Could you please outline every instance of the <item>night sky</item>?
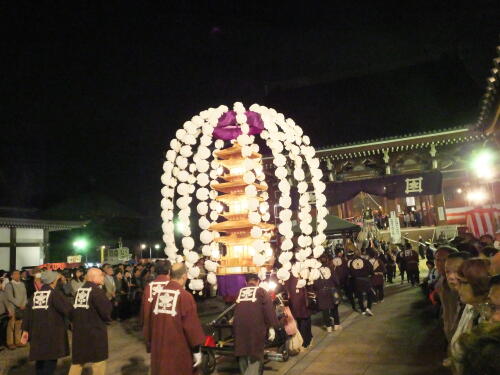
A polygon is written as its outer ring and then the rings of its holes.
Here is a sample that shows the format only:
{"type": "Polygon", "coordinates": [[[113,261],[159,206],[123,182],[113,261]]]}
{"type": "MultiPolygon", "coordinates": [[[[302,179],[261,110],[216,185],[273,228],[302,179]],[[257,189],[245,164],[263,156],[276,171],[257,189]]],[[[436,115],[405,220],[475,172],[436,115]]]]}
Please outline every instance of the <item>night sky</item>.
{"type": "Polygon", "coordinates": [[[368,6],[314,6],[309,1],[296,6],[241,1],[184,2],[180,5],[157,8],[138,3],[137,7],[124,7],[122,2],[74,2],[40,3],[12,2],[11,6],[2,5],[0,136],[0,206],[47,208],[65,199],[91,192],[103,193],[145,215],[159,215],[160,183],[164,153],[176,129],[198,112],[209,107],[241,101],[248,107],[255,102],[275,108],[301,125],[317,147],[354,141],[464,125],[475,120],[498,41],[500,9],[497,1],[469,2],[468,8],[457,7],[458,2],[412,2],[419,5],[382,6],[377,1],[368,6]]]}

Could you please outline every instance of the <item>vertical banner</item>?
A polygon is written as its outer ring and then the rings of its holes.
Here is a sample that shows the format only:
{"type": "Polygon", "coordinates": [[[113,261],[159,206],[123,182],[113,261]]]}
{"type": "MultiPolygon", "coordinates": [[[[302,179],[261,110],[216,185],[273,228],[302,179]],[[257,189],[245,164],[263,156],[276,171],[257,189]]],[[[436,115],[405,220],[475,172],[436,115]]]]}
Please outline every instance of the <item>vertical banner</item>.
{"type": "Polygon", "coordinates": [[[391,213],[389,219],[389,229],[392,243],[401,243],[401,234],[399,218],[396,214],[395,211],[391,211],[391,213]]]}

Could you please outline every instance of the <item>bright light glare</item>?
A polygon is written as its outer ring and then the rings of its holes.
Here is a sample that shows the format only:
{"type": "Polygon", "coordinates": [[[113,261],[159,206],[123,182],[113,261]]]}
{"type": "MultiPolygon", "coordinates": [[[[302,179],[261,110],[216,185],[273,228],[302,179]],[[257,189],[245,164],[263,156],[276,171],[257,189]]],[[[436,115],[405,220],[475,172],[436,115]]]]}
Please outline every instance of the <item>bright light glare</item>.
{"type": "Polygon", "coordinates": [[[78,250],[84,250],[87,248],[88,244],[88,242],[84,239],[78,239],[73,242],[73,247],[78,250]]]}
{"type": "Polygon", "coordinates": [[[460,188],[459,188],[455,191],[459,194],[460,194],[464,191],[460,188]]]}
{"type": "Polygon", "coordinates": [[[156,250],[160,249],[160,244],[155,244],[155,249],[158,249],[156,250]]]}
{"type": "Polygon", "coordinates": [[[176,232],[182,233],[184,231],[185,227],[184,223],[179,220],[180,221],[175,222],[175,229],[178,231],[176,232]]]}
{"type": "Polygon", "coordinates": [[[260,283],[260,287],[261,287],[267,291],[273,291],[276,289],[277,285],[274,281],[265,281],[260,283]]]}
{"type": "Polygon", "coordinates": [[[140,246],[143,251],[146,247],[146,244],[141,244],[140,246]]]}
{"type": "Polygon", "coordinates": [[[476,190],[474,191],[470,191],[467,195],[467,199],[472,202],[478,204],[484,203],[487,200],[488,196],[484,191],[480,190],[476,190]]]}
{"type": "Polygon", "coordinates": [[[474,158],[472,162],[472,167],[477,177],[482,178],[489,179],[494,177],[494,160],[495,156],[494,153],[489,150],[484,149],[477,154],[474,158]]]}

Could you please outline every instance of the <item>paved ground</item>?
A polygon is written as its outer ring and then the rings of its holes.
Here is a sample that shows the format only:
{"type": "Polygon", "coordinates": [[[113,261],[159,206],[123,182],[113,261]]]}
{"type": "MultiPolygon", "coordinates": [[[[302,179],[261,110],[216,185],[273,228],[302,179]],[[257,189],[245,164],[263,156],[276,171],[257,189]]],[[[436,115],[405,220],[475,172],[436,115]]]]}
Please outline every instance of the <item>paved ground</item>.
{"type": "MultiPolygon", "coordinates": [[[[449,374],[439,366],[444,354],[444,340],[437,321],[433,316],[419,289],[396,283],[386,288],[386,301],[373,307],[374,317],[365,317],[353,312],[346,304],[341,306],[342,331],[327,334],[321,326],[319,313],[313,319],[313,326],[314,339],[313,348],[304,352],[284,363],[270,362],[265,365],[265,374],[310,375],[318,374],[347,375],[376,375],[380,374],[413,375],[442,375],[449,374]]],[[[148,375],[149,357],[145,351],[141,336],[135,321],[131,320],[125,323],[113,323],[109,329],[110,343],[110,358],[108,362],[108,375],[148,375]]],[[[0,351],[0,374],[18,375],[34,373],[33,364],[27,361],[27,349],[19,349],[15,351],[0,351]]],[[[238,370],[232,359],[220,359],[218,363],[217,374],[237,374],[238,370]]],[[[213,318],[216,311],[221,308],[220,304],[212,302],[203,308],[202,319],[208,321],[213,318]]],[[[69,358],[60,361],[57,375],[67,374],[69,366],[69,358]]]]}
{"type": "Polygon", "coordinates": [[[344,330],[327,336],[291,367],[280,374],[295,375],[313,375],[320,374],[343,375],[446,375],[448,371],[440,366],[444,354],[445,346],[444,338],[438,323],[428,305],[424,300],[419,289],[397,284],[387,289],[388,295],[385,301],[373,307],[374,317],[355,316],[351,315],[344,330]]]}

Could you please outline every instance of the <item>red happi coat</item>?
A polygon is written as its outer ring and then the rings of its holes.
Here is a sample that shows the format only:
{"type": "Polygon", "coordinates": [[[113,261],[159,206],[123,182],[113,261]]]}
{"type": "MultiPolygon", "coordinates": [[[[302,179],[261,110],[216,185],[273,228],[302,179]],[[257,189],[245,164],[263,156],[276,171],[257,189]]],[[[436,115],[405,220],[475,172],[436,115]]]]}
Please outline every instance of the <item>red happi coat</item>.
{"type": "Polygon", "coordinates": [[[151,375],[191,375],[197,372],[193,367],[192,348],[204,344],[205,336],[198,316],[196,304],[192,295],[183,289],[181,285],[174,281],[169,280],[167,275],[159,275],[154,281],[146,286],[143,298],[143,332],[148,348],[151,353],[151,375]]]}

